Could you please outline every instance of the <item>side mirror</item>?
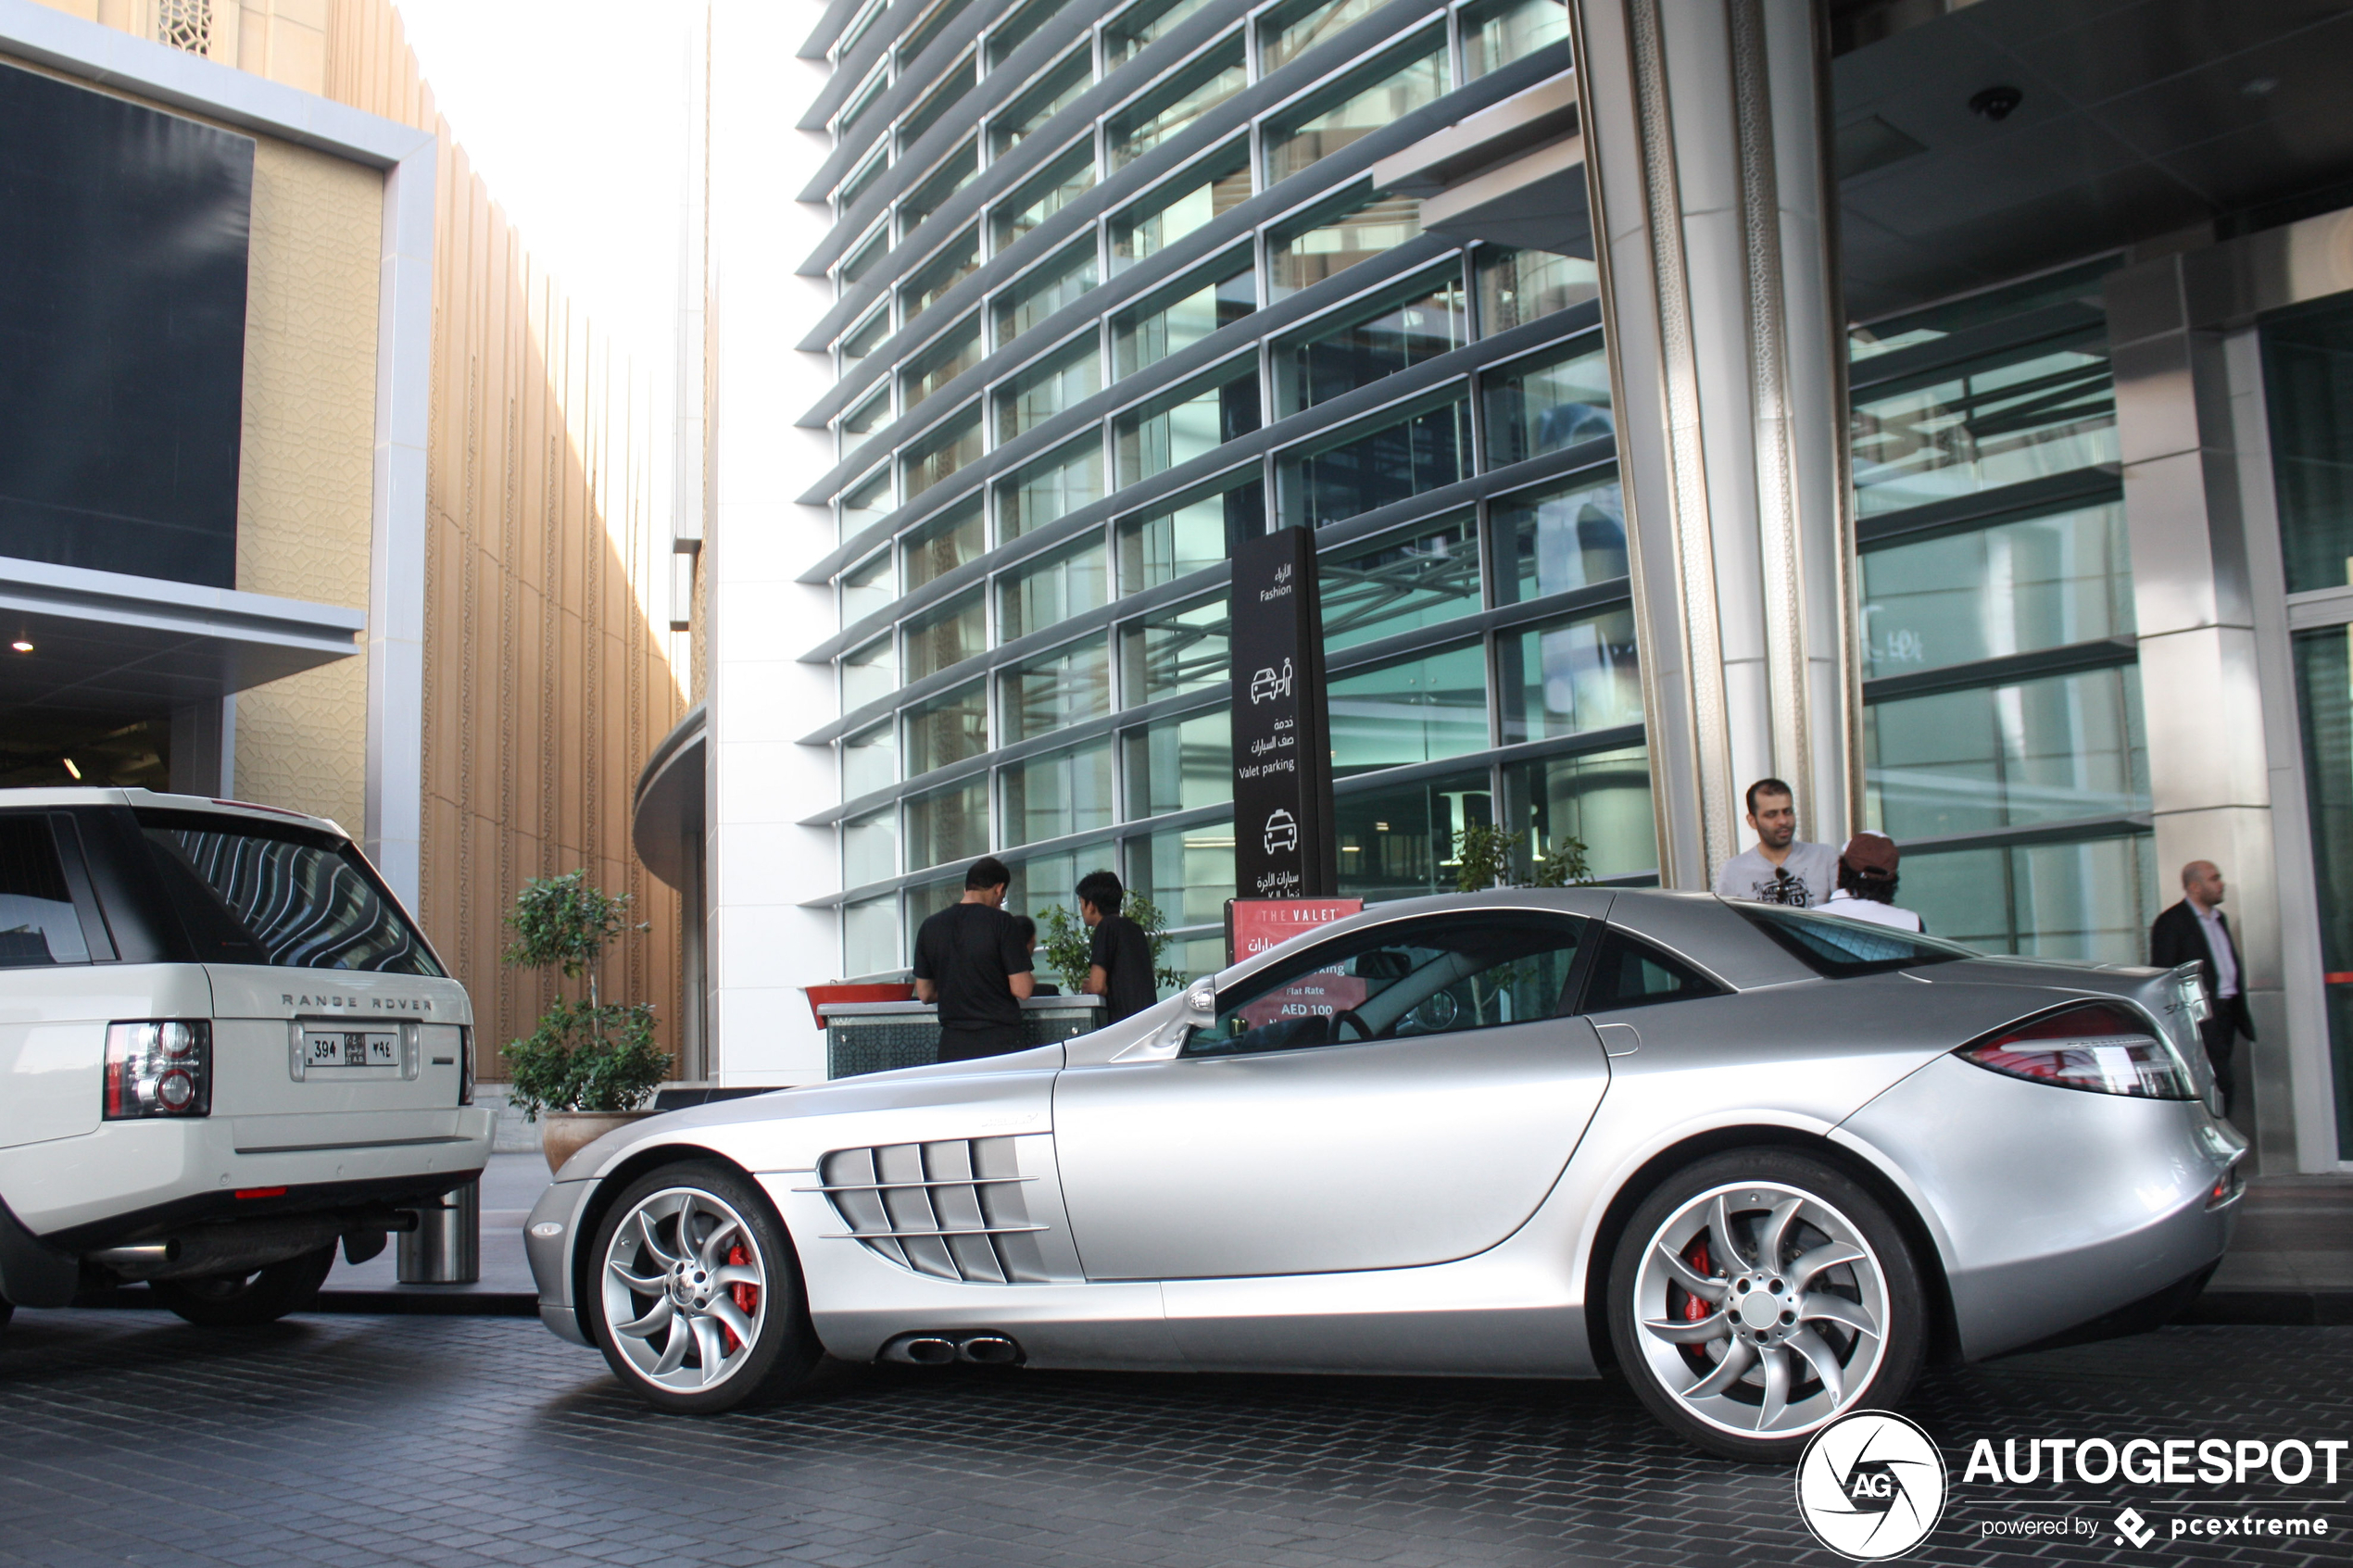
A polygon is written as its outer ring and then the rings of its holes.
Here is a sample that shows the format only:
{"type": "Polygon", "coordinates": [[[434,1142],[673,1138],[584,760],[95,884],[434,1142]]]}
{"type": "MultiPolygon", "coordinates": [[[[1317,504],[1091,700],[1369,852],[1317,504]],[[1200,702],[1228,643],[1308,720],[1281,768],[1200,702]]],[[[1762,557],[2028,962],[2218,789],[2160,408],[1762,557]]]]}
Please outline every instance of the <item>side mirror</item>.
{"type": "Polygon", "coordinates": [[[1202,1020],[1214,1019],[1216,1011],[1215,988],[1212,978],[1204,976],[1190,983],[1184,995],[1187,1012],[1200,1016],[1202,1020]]]}
{"type": "Polygon", "coordinates": [[[1180,996],[1180,1005],[1174,1018],[1111,1059],[1115,1061],[1142,1060],[1166,1060],[1178,1055],[1194,1029],[1206,1027],[1214,1022],[1216,1013],[1216,997],[1213,979],[1205,977],[1192,982],[1180,996]]]}

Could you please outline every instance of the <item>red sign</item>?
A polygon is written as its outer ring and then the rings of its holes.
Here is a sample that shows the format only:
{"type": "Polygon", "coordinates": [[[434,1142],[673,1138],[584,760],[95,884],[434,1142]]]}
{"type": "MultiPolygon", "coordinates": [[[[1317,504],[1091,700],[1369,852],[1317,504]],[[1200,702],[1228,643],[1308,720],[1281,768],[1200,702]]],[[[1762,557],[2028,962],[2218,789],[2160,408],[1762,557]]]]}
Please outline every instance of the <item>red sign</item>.
{"type": "Polygon", "coordinates": [[[1286,940],[1363,910],[1363,899],[1349,897],[1318,898],[1233,899],[1227,903],[1227,930],[1229,965],[1260,953],[1286,940]]]}

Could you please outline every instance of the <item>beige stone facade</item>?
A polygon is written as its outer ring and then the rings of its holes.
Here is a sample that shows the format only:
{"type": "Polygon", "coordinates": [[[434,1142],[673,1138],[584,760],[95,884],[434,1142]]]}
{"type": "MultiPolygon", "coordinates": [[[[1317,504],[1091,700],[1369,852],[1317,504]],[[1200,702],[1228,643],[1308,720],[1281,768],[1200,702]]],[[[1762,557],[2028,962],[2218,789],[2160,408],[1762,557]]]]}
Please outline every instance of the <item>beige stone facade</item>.
{"type": "MultiPolygon", "coordinates": [[[[440,119],[389,0],[44,0],[57,9],[180,47],[438,136],[422,756],[426,786],[420,910],[430,937],[474,997],[482,1077],[503,1078],[497,1048],[527,1031],[548,998],[545,986],[501,965],[505,914],[523,880],[586,867],[600,886],[631,893],[650,931],[625,943],[601,977],[605,995],[661,1003],[661,1036],[673,1046],[679,947],[675,894],[647,875],[629,845],[632,792],[639,764],[682,714],[686,702],[631,563],[642,558],[669,439],[606,343],[532,258],[440,119]]],[[[265,138],[256,154],[237,585],[250,591],[363,608],[367,606],[382,177],[373,170],[265,138]]],[[[244,797],[323,813],[362,831],[367,671],[357,657],[239,695],[236,788],[244,797]]]]}

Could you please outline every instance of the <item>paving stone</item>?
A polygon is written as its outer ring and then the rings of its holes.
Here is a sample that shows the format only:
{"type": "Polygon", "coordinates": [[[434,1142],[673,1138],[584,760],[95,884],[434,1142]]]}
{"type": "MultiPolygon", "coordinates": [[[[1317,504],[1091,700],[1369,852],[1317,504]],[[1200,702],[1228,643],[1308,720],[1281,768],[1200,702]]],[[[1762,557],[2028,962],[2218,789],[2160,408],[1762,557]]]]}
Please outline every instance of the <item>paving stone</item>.
{"type": "MultiPolygon", "coordinates": [[[[202,1331],[157,1313],[23,1312],[0,1338],[0,1563],[446,1568],[669,1562],[820,1568],[1572,1568],[1578,1564],[1830,1563],[1796,1518],[1789,1471],[1715,1461],[1668,1438],[1618,1384],[1047,1374],[978,1369],[857,1373],[768,1411],[699,1420],[652,1413],[611,1382],[600,1361],[523,1321],[500,1318],[315,1316],[243,1333],[202,1331]]],[[[2199,1326],[1931,1374],[1907,1410],[1943,1443],[1956,1482],[1941,1529],[1905,1562],[1951,1565],[2129,1562],[2105,1527],[2128,1501],[2155,1523],[2191,1512],[2323,1512],[2335,1533],[2325,1542],[2246,1537],[2155,1547],[2175,1558],[2269,1567],[2353,1561],[2353,1454],[2334,1487],[2021,1487],[1959,1481],[1975,1437],[2353,1437],[2353,1328],[2199,1326]],[[1982,1539],[1982,1521],[2022,1514],[2097,1516],[2100,1536],[2020,1543],[1982,1539]]]]}

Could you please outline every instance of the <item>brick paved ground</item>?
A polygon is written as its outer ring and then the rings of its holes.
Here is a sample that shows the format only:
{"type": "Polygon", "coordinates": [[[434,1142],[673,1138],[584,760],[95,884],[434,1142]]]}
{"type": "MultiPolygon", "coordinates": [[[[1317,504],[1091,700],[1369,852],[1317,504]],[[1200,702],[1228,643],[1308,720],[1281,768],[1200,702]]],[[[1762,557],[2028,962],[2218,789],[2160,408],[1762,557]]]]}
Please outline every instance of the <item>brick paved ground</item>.
{"type": "MultiPolygon", "coordinates": [[[[598,1358],[510,1318],[309,1317],[245,1336],[205,1332],[145,1311],[26,1312],[0,1338],[0,1562],[50,1565],[666,1563],[1189,1568],[1823,1562],[1794,1517],[1789,1472],[1720,1464],[1668,1442],[1617,1386],[973,1372],[845,1374],[819,1396],[758,1414],[700,1421],[655,1416],[618,1391],[598,1358]]],[[[2353,1329],[2197,1327],[1936,1375],[1910,1410],[1945,1446],[1957,1486],[1938,1536],[1905,1562],[1976,1565],[2026,1555],[1982,1542],[1984,1519],[2098,1512],[2096,1541],[2045,1548],[2045,1562],[2353,1562],[2353,1464],[2335,1486],[2050,1491],[1957,1485],[1969,1440],[1988,1436],[2353,1436],[2353,1329]],[[2104,1525],[2127,1500],[2161,1528],[2184,1507],[2325,1513],[2339,1535],[2301,1551],[2251,1544],[2116,1546],[2104,1525]]]]}

